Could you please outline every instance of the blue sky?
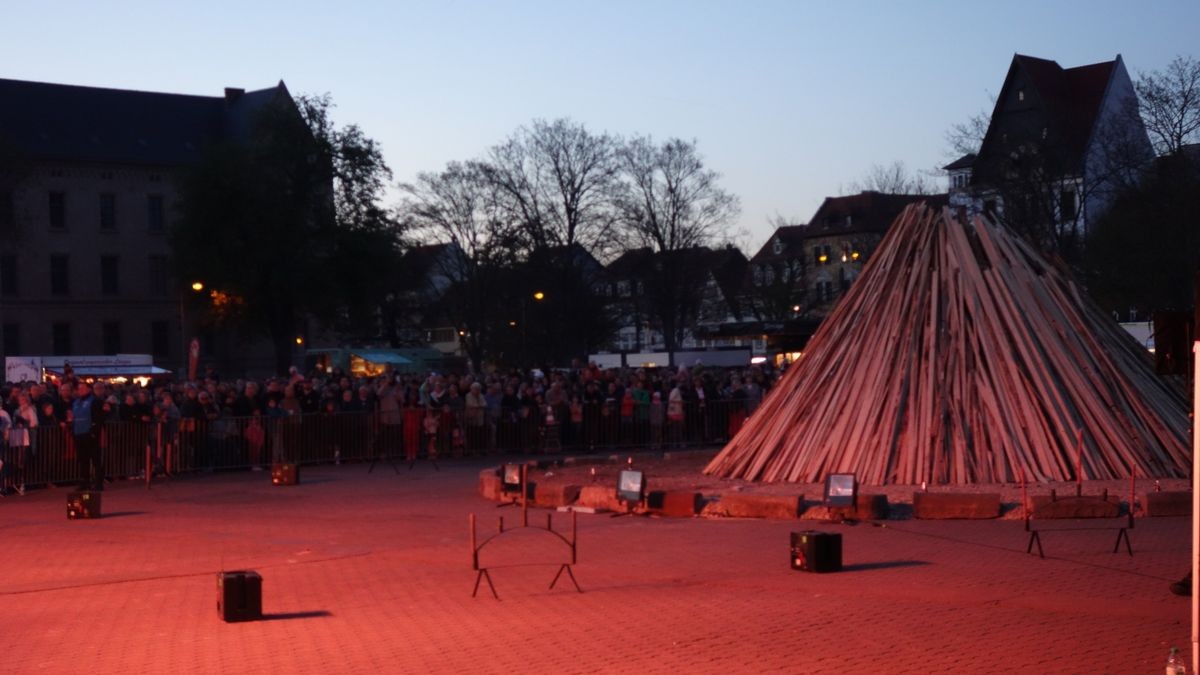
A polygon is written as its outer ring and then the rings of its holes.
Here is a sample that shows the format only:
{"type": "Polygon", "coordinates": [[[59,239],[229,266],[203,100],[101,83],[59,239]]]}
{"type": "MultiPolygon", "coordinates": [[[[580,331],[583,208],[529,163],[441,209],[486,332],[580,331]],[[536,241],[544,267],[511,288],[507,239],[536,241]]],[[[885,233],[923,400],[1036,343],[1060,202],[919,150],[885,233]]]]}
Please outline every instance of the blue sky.
{"type": "Polygon", "coordinates": [[[1057,60],[1064,68],[1123,56],[1132,74],[1162,68],[1178,53],[1199,57],[1200,1],[1145,2],[692,2],[659,0],[596,2],[300,2],[281,3],[48,2],[7,4],[0,50],[0,77],[216,96],[228,85],[257,90],[283,79],[294,93],[331,93],[339,122],[355,122],[381,143],[398,181],[454,160],[473,158],[533,118],[570,117],[597,131],[696,139],[707,162],[742,201],[743,244],[756,248],[770,233],[767,219],[775,214],[806,221],[823,199],[864,175],[872,165],[902,160],[912,169],[931,169],[948,161],[945,130],[988,105],[1015,52],[1057,60]]]}

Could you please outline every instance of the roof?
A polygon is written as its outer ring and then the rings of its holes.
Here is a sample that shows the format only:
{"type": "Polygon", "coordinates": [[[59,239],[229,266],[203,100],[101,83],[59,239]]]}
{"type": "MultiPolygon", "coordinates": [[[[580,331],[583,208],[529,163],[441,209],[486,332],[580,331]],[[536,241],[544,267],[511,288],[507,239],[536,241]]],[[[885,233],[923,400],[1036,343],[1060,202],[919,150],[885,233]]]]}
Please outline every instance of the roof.
{"type": "MultiPolygon", "coordinates": [[[[1079,167],[1102,109],[1104,100],[1115,71],[1121,62],[1119,54],[1115,60],[1064,69],[1055,61],[1019,54],[1015,54],[994,109],[979,155],[986,157],[998,156],[1006,150],[989,148],[995,144],[997,121],[1005,118],[1005,113],[1024,116],[1028,114],[1027,110],[1009,110],[1010,90],[1019,75],[1033,88],[1043,116],[1039,124],[1055,139],[1060,139],[1061,159],[1067,167],[1079,167]]],[[[1021,127],[1032,128],[1028,122],[1023,122],[1021,127]]]]}
{"type": "Polygon", "coordinates": [[[802,241],[807,229],[807,225],[789,225],[777,227],[775,231],[752,257],[750,261],[758,261],[791,255],[795,254],[794,250],[789,252],[790,248],[802,241]],[[780,240],[784,245],[785,251],[781,254],[775,254],[774,249],[774,243],[776,239],[780,240]]]}
{"type": "Polygon", "coordinates": [[[1065,69],[1054,61],[1017,54],[1013,59],[1022,65],[1050,113],[1051,123],[1058,122],[1062,126],[1058,129],[1073,157],[1081,158],[1100,112],[1102,102],[1116,64],[1116,60],[1065,69]]]}
{"type": "Polygon", "coordinates": [[[948,204],[947,194],[929,195],[890,194],[873,191],[865,191],[855,195],[827,197],[814,215],[804,233],[805,238],[868,232],[883,234],[905,207],[913,202],[925,202],[932,207],[939,207],[948,204]]]}
{"type": "Polygon", "coordinates": [[[186,165],[198,161],[205,147],[219,141],[244,137],[255,112],[278,97],[290,95],[282,81],[272,88],[249,92],[227,88],[225,95],[215,97],[115,89],[0,79],[0,137],[30,159],[170,166],[186,165]]]}
{"type": "Polygon", "coordinates": [[[973,166],[977,157],[976,153],[968,153],[953,162],[942,167],[942,170],[950,171],[969,168],[973,166]]]}

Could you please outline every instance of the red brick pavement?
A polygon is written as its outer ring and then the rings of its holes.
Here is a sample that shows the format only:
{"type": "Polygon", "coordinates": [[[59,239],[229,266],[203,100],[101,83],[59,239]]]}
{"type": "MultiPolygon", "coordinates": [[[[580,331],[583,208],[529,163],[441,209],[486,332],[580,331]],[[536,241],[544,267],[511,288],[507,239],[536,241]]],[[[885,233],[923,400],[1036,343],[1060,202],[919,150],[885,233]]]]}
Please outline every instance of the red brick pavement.
{"type": "MultiPolygon", "coordinates": [[[[843,533],[847,571],[825,576],[788,569],[788,532],[814,525],[776,521],[579,517],[580,557],[575,574],[586,592],[577,595],[567,582],[547,591],[555,566],[521,566],[521,562],[560,560],[564,550],[542,534],[523,531],[487,545],[484,563],[513,565],[492,571],[502,601],[494,601],[483,587],[473,600],[466,515],[478,513],[481,536],[493,531],[498,515],[512,525],[520,512],[496,507],[475,495],[479,465],[443,463],[441,473],[424,464],[397,477],[385,466],[368,475],[363,464],[304,469],[299,487],[274,487],[263,473],[215,474],[154,485],[116,484],[104,493],[105,518],[95,521],[66,521],[63,488],[0,501],[0,666],[10,672],[96,672],[250,673],[266,672],[701,673],[1160,672],[1171,644],[1188,648],[1188,602],[1166,592],[1187,566],[1187,519],[1141,519],[1131,535],[1136,555],[1111,554],[1112,532],[1074,532],[1043,535],[1048,559],[1024,554],[1025,536],[1018,522],[891,521],[883,525],[825,526],[843,533]],[[264,577],[264,621],[225,625],[215,612],[215,571],[254,568],[264,577]]],[[[544,511],[530,511],[532,522],[544,522],[544,511]]]]}

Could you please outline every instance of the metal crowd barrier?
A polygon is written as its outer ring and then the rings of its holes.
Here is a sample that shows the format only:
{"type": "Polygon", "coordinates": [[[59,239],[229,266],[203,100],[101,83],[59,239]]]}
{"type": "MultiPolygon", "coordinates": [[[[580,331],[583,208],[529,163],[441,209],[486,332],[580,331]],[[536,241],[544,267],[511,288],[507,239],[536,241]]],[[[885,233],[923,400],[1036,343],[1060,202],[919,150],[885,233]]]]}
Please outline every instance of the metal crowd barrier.
{"type": "MultiPolygon", "coordinates": [[[[278,460],[305,464],[370,460],[385,457],[402,459],[466,457],[508,453],[602,452],[624,450],[662,450],[723,444],[738,430],[750,412],[745,400],[684,401],[681,418],[666,402],[622,408],[619,402],[588,402],[581,405],[533,406],[469,410],[412,408],[382,413],[341,412],[283,416],[225,417],[164,422],[109,422],[104,425],[100,444],[106,476],[112,480],[192,472],[267,467],[278,460]]],[[[50,424],[34,429],[28,449],[7,448],[2,481],[9,486],[22,482],[28,486],[70,484],[78,481],[79,473],[69,424],[50,424]]]]}

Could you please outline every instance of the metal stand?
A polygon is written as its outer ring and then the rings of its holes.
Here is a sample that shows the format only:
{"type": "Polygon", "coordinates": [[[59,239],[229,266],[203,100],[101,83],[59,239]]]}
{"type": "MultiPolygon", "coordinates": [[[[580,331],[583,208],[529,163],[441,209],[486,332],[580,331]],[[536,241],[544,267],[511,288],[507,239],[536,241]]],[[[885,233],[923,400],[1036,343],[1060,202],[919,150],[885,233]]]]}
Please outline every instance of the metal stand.
{"type": "Polygon", "coordinates": [[[475,514],[470,514],[469,518],[472,553],[472,567],[477,573],[472,595],[476,597],[481,581],[486,579],[494,598],[500,600],[487,567],[479,564],[480,551],[490,542],[508,533],[521,529],[528,528],[538,532],[544,532],[562,542],[569,549],[569,562],[559,563],[559,568],[549,586],[552,591],[565,570],[578,593],[583,592],[574,575],[572,568],[577,562],[577,512],[571,511],[571,531],[569,539],[553,529],[552,514],[547,514],[545,527],[535,527],[528,524],[527,509],[523,508],[522,515],[522,525],[505,531],[503,518],[498,518],[498,532],[477,544],[475,514]]]}
{"type": "Polygon", "coordinates": [[[382,438],[378,436],[375,440],[375,445],[376,451],[368,467],[368,474],[372,473],[375,467],[377,462],[381,459],[385,460],[393,469],[395,474],[399,475],[399,469],[389,454],[385,452],[381,452],[382,438]]]}

